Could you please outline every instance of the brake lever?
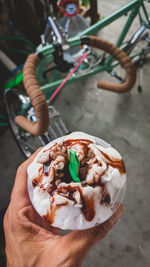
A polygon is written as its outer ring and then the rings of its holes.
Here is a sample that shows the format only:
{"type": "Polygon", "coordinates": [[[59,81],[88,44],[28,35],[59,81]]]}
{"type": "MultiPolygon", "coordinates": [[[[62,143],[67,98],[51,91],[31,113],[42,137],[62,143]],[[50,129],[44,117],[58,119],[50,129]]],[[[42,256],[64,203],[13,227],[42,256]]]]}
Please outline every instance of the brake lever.
{"type": "Polygon", "coordinates": [[[70,46],[66,38],[63,33],[63,30],[62,30],[57,22],[56,18],[54,16],[53,18],[49,16],[47,22],[45,29],[44,37],[45,43],[48,42],[52,42],[53,44],[61,47],[63,51],[66,51],[70,49],[70,46]]]}

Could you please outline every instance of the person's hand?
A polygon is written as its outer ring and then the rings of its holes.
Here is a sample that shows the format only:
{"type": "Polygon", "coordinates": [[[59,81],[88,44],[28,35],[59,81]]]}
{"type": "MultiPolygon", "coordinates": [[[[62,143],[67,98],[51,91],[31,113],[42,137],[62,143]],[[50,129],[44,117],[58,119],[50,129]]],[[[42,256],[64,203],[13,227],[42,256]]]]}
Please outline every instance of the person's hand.
{"type": "Polygon", "coordinates": [[[10,203],[4,218],[4,227],[6,246],[7,267],[55,267],[59,266],[64,267],[80,267],[85,257],[91,248],[99,241],[106,236],[108,232],[119,219],[123,211],[123,205],[121,205],[114,215],[111,218],[101,225],[91,229],[78,231],[73,231],[63,237],[59,233],[59,229],[52,227],[37,214],[30,201],[27,190],[27,168],[39,151],[38,150],[18,168],[10,203]]]}

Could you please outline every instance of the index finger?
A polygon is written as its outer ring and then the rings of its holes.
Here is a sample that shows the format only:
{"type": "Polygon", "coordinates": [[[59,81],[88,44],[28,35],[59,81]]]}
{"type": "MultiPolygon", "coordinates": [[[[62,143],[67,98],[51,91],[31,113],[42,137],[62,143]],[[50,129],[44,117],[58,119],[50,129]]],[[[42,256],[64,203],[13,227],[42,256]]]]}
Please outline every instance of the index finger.
{"type": "Polygon", "coordinates": [[[30,164],[33,160],[37,154],[41,149],[40,147],[34,154],[33,154],[25,161],[20,165],[17,171],[14,185],[11,196],[11,201],[15,201],[16,203],[22,200],[22,199],[30,201],[29,200],[27,189],[27,169],[30,164]]]}

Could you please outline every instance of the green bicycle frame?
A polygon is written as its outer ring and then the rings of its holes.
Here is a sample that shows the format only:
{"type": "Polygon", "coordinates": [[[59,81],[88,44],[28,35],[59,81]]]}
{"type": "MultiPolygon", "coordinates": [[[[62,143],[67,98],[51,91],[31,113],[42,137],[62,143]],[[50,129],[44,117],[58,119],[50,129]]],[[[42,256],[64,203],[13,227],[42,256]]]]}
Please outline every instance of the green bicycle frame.
{"type": "MultiPolygon", "coordinates": [[[[97,32],[116,20],[122,16],[125,15],[130,12],[130,13],[124,26],[122,31],[119,36],[117,41],[116,42],[116,47],[120,47],[128,32],[130,28],[135,17],[139,14],[139,18],[141,18],[139,9],[142,8],[145,16],[145,20],[140,21],[148,28],[150,27],[150,23],[147,11],[144,4],[144,0],[135,0],[130,3],[104,19],[103,20],[98,22],[84,31],[82,32],[78,35],[74,37],[69,39],[69,43],[71,47],[79,46],[81,43],[81,39],[80,39],[82,36],[93,35],[97,32]]],[[[112,64],[114,60],[112,56],[110,56],[104,63],[103,65],[98,66],[86,73],[79,76],[74,76],[70,77],[67,83],[71,83],[98,73],[105,71],[109,72],[111,70],[116,66],[116,62],[114,65],[112,64]]],[[[64,80],[62,79],[59,80],[51,82],[53,83],[48,83],[40,87],[44,94],[51,92],[57,88],[61,83],[64,80]]],[[[54,52],[54,48],[52,45],[48,45],[40,50],[40,51],[44,56],[48,56],[54,52]]]]}

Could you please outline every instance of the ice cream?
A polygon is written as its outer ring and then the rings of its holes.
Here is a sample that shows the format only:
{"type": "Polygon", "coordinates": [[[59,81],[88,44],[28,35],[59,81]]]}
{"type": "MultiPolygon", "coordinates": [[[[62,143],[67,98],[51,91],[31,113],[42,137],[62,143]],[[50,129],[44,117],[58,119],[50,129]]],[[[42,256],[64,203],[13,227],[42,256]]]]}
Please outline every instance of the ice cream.
{"type": "Polygon", "coordinates": [[[28,190],[31,202],[38,213],[53,226],[68,230],[81,229],[85,229],[93,227],[107,220],[115,211],[122,201],[125,193],[126,177],[126,173],[124,164],[120,154],[110,145],[101,139],[81,132],[74,132],[69,135],[56,139],[44,147],[42,148],[28,168],[28,190]],[[70,159],[69,155],[70,151],[74,151],[80,165],[78,175],[80,180],[79,182],[75,182],[72,177],[69,170],[70,159]]]}

